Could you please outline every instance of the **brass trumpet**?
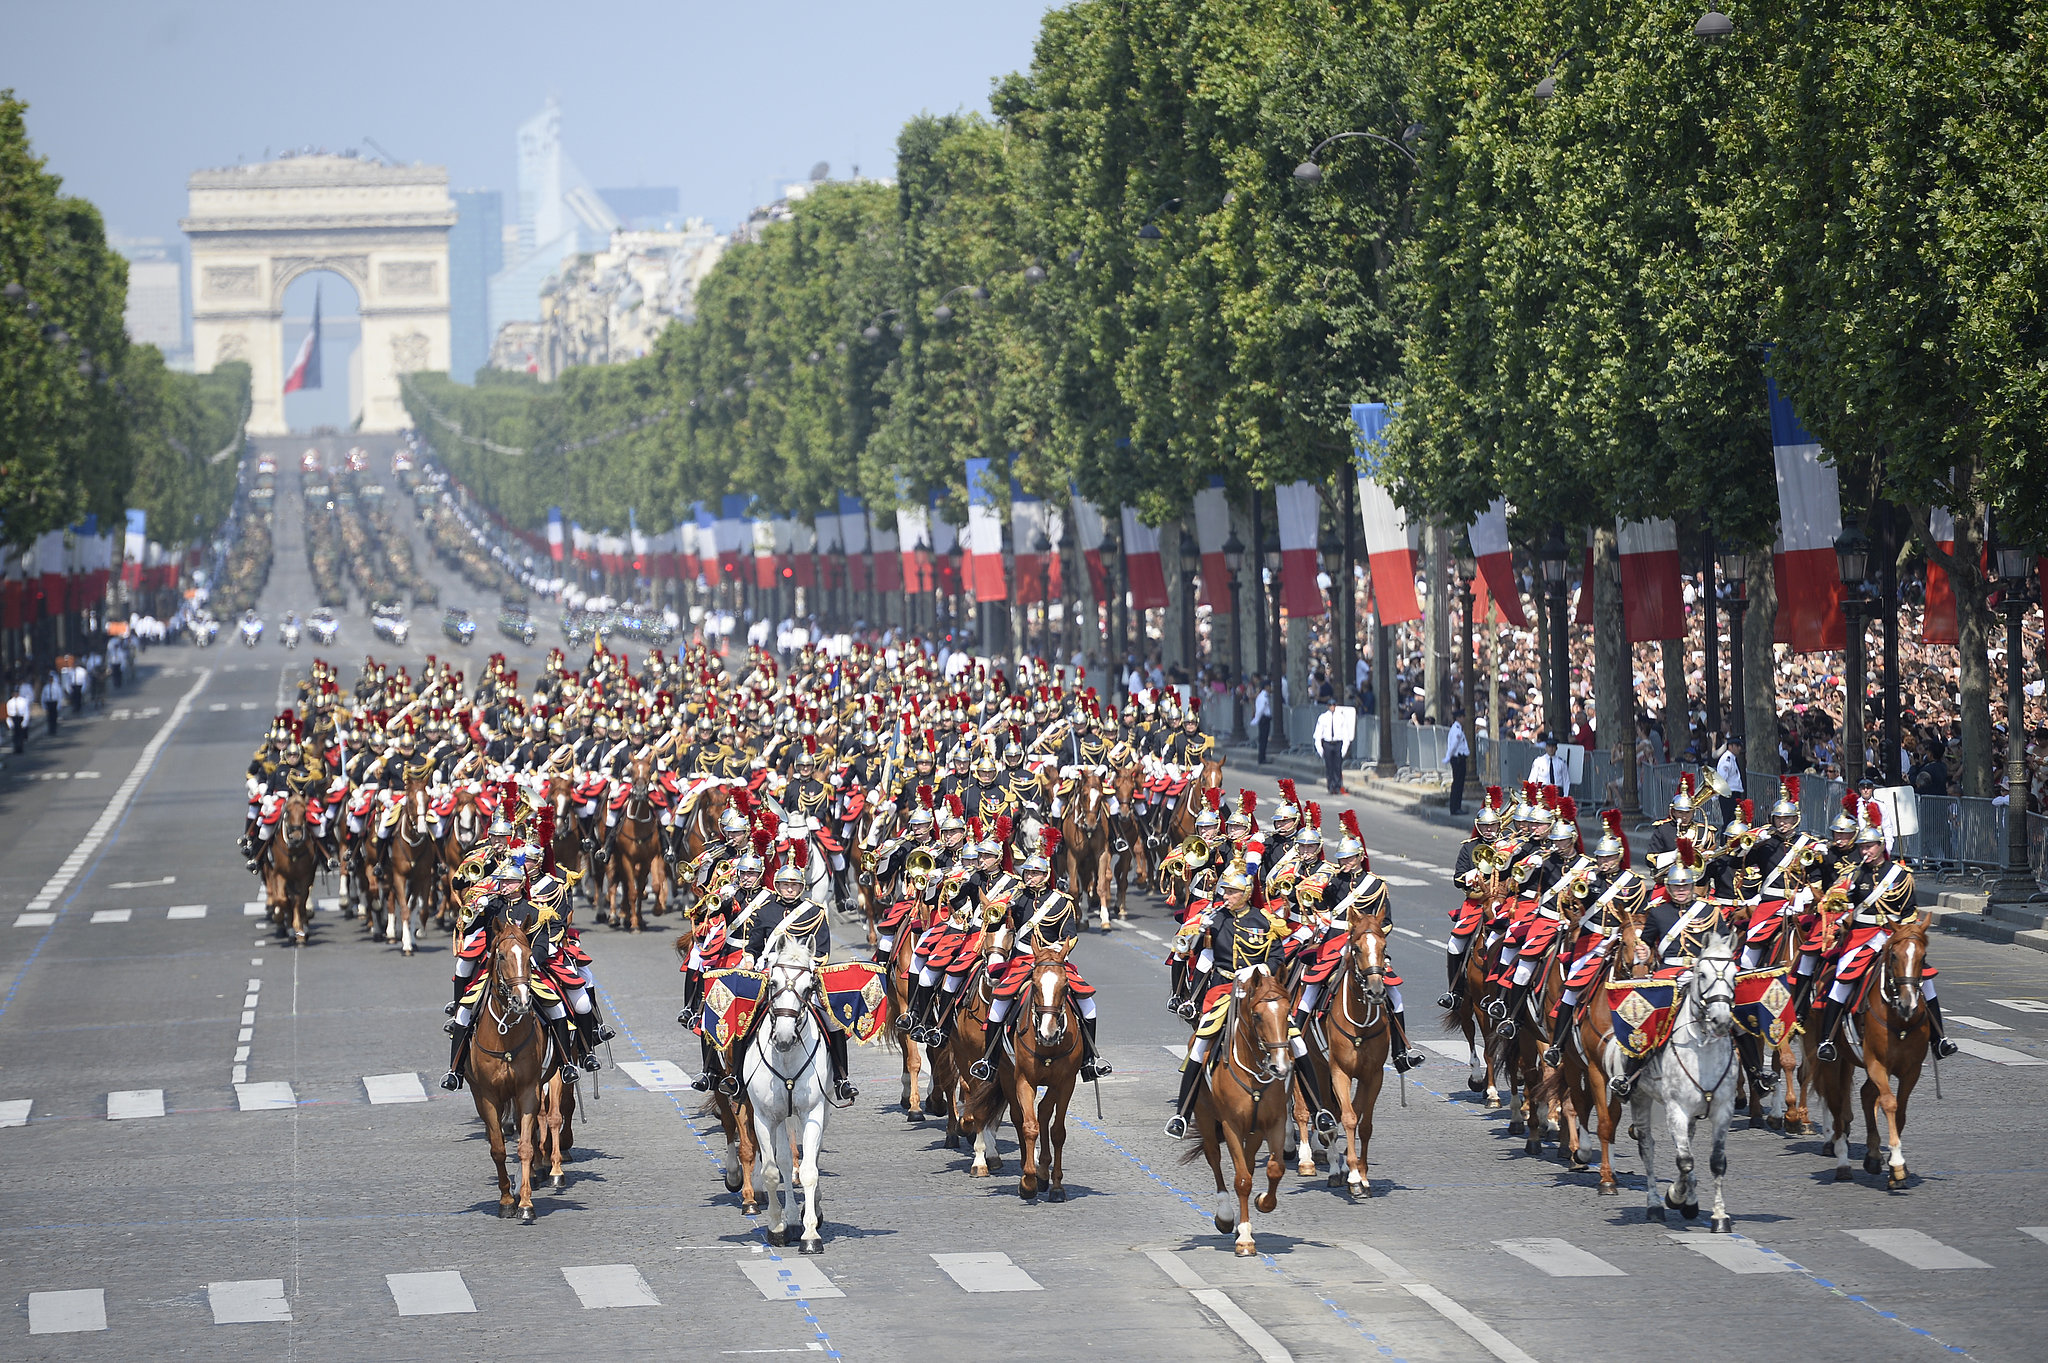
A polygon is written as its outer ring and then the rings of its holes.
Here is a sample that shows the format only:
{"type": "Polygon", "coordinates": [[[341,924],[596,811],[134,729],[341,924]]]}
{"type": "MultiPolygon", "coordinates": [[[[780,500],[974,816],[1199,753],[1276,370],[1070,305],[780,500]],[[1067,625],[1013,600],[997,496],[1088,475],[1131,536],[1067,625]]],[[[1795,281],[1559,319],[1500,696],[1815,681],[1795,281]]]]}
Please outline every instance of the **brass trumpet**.
{"type": "Polygon", "coordinates": [[[904,882],[910,898],[921,898],[937,868],[935,858],[930,851],[920,848],[912,851],[906,859],[903,875],[904,882]]]}

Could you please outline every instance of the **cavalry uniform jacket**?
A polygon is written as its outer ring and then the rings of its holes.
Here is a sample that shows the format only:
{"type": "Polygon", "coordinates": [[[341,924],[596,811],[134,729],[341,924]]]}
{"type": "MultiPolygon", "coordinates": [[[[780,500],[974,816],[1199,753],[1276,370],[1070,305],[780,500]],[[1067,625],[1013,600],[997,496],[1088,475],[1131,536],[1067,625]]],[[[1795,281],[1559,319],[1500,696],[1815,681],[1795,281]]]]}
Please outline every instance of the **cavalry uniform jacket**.
{"type": "Polygon", "coordinates": [[[759,966],[770,947],[770,936],[777,937],[776,950],[784,940],[803,944],[815,959],[827,956],[831,948],[829,918],[824,905],[802,899],[791,901],[772,895],[755,910],[747,927],[747,953],[759,966]],[[786,921],[789,927],[778,932],[786,921]]]}

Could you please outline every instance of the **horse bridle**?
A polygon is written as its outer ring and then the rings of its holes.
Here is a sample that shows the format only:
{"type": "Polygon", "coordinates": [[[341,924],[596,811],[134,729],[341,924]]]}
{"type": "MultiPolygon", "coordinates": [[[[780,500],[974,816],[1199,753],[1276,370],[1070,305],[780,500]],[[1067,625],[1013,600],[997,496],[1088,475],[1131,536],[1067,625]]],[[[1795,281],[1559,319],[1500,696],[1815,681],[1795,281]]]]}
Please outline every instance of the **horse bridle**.
{"type": "MultiPolygon", "coordinates": [[[[1725,983],[1725,998],[1732,1009],[1735,992],[1735,969],[1724,972],[1716,969],[1711,980],[1702,989],[1688,989],[1688,1014],[1694,1021],[1705,1024],[1707,1008],[1723,997],[1723,988],[1725,983]]],[[[1717,966],[1725,963],[1732,968],[1738,960],[1733,954],[1726,956],[1701,956],[1696,959],[1693,967],[1696,979],[1701,973],[1701,968],[1710,964],[1717,966]]]]}
{"type": "MultiPolygon", "coordinates": [[[[806,991],[800,991],[794,984],[786,982],[772,988],[769,995],[768,1019],[789,1018],[796,1022],[799,1035],[801,1035],[801,1021],[809,1006],[806,1000],[806,991]],[[785,995],[796,1000],[795,1007],[784,1008],[779,1002],[785,995]]],[[[776,1067],[772,1054],[762,1056],[762,1062],[773,1076],[784,1084],[786,1093],[793,1096],[794,1084],[809,1066],[822,1039],[822,1028],[813,1037],[808,1051],[793,1073],[786,1074],[776,1067]]],[[[768,1040],[771,1053],[785,1049],[775,1043],[771,1027],[768,1040]]],[[[769,974],[771,979],[777,969],[793,970],[793,967],[771,967],[769,974]]]]}
{"type": "Polygon", "coordinates": [[[1067,1043],[1070,1037],[1068,998],[1064,987],[1065,975],[1065,961],[1061,959],[1035,963],[1029,985],[1031,1004],[1029,1015],[1030,1033],[1043,1054],[1064,1054],[1072,1049],[1067,1043]],[[1057,999],[1050,1009],[1042,1003],[1041,992],[1037,986],[1041,972],[1048,969],[1057,971],[1063,984],[1057,999]],[[1039,1040],[1038,1023],[1050,1010],[1058,1014],[1058,1029],[1049,1040],[1039,1040]]]}
{"type": "Polygon", "coordinates": [[[1359,938],[1353,937],[1346,944],[1346,959],[1349,970],[1361,998],[1368,1008],[1367,1016],[1362,1019],[1352,1017],[1342,997],[1337,1003],[1343,1020],[1355,1029],[1350,1038],[1354,1045],[1384,1019],[1387,994],[1385,959],[1383,953],[1378,968],[1368,968],[1357,948],[1359,938]]]}
{"type": "MultiPolygon", "coordinates": [[[[1244,1010],[1233,1009],[1231,1035],[1225,1053],[1225,1068],[1253,1100],[1256,1107],[1260,1092],[1283,1077],[1285,1067],[1269,1067],[1262,1062],[1257,1071],[1247,1069],[1236,1061],[1235,1044],[1243,1030],[1242,1023],[1243,1014],[1263,1005],[1252,1005],[1247,1001],[1244,1010]],[[1246,1084],[1245,1077],[1255,1080],[1255,1084],[1246,1084]]],[[[1289,1039],[1283,1026],[1283,1037],[1275,1043],[1253,1035],[1247,1043],[1256,1048],[1261,1058],[1277,1053],[1285,1053],[1289,1048],[1289,1039]]],[[[1284,1007],[1284,1000],[1276,995],[1270,1002],[1277,1007],[1284,1007]]]]}
{"type": "MultiPolygon", "coordinates": [[[[1893,953],[1916,938],[1895,936],[1887,943],[1882,981],[1883,996],[1895,1019],[1902,1025],[1909,1024],[1925,1004],[1924,986],[1921,974],[1917,972],[1908,980],[1900,975],[1893,953]],[[1911,984],[1918,998],[1910,1011],[1903,1008],[1900,1002],[1900,988],[1907,983],[1911,984]]],[[[1919,944],[1924,952],[1925,942],[1920,940],[1919,944]]]]}

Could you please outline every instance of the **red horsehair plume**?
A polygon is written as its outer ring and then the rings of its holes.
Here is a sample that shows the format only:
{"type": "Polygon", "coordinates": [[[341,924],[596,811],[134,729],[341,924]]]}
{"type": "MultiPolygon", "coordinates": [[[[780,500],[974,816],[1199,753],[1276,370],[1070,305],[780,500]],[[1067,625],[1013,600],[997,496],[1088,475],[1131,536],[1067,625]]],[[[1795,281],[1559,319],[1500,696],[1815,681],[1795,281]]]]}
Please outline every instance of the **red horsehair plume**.
{"type": "Polygon", "coordinates": [[[1738,802],[1739,819],[1745,824],[1752,824],[1754,816],[1754,805],[1752,799],[1744,798],[1738,802]]]}
{"type": "Polygon", "coordinates": [[[1627,867],[1632,863],[1632,854],[1624,828],[1621,811],[1615,807],[1602,811],[1600,816],[1606,829],[1621,845],[1622,866],[1627,867]]]}
{"type": "Polygon", "coordinates": [[[1255,814],[1257,799],[1255,793],[1247,789],[1241,789],[1239,803],[1241,812],[1249,818],[1255,814]]]}
{"type": "Polygon", "coordinates": [[[533,840],[542,848],[542,859],[541,870],[546,874],[552,874],[557,870],[554,850],[555,812],[551,803],[543,803],[531,820],[533,840]]]}
{"type": "Polygon", "coordinates": [[[1284,803],[1299,806],[1300,803],[1295,782],[1290,778],[1282,777],[1277,781],[1284,803]]]}
{"type": "Polygon", "coordinates": [[[733,788],[732,803],[742,816],[751,818],[756,806],[756,801],[751,791],[743,786],[733,788]]]}
{"type": "Polygon", "coordinates": [[[1864,804],[1864,820],[1871,828],[1881,828],[1883,824],[1881,807],[1874,801],[1869,801],[1864,804]]]}
{"type": "Polygon", "coordinates": [[[1695,789],[1693,774],[1688,772],[1681,772],[1679,776],[1679,783],[1682,793],[1690,800],[1694,794],[1695,789]]]}
{"type": "Polygon", "coordinates": [[[1204,796],[1211,812],[1220,812],[1221,800],[1221,787],[1210,787],[1204,790],[1204,796]]]}
{"type": "Polygon", "coordinates": [[[1487,786],[1487,799],[1489,807],[1498,810],[1504,809],[1504,792],[1501,786],[1487,786]]]}
{"type": "Polygon", "coordinates": [[[1781,798],[1796,804],[1800,801],[1801,795],[1800,778],[1796,775],[1781,776],[1781,798]]]}
{"type": "Polygon", "coordinates": [[[993,837],[999,842],[1008,843],[1012,835],[1014,824],[1011,816],[1007,814],[997,816],[993,828],[993,837]]]}
{"type": "Polygon", "coordinates": [[[1861,801],[1859,792],[1852,791],[1844,794],[1842,802],[1842,812],[1853,820],[1858,814],[1861,801]]]}
{"type": "Polygon", "coordinates": [[[1523,781],[1523,795],[1524,803],[1532,808],[1538,806],[1540,801],[1540,789],[1537,783],[1533,781],[1523,781]]]}
{"type": "Polygon", "coordinates": [[[1321,807],[1319,803],[1311,801],[1304,806],[1304,819],[1311,828],[1319,832],[1321,828],[1321,807]]]}
{"type": "Polygon", "coordinates": [[[773,841],[773,834],[765,827],[758,824],[752,830],[751,841],[755,856],[766,862],[769,849],[773,841]]]}
{"type": "Polygon", "coordinates": [[[1339,812],[1340,824],[1344,832],[1357,841],[1361,850],[1361,865],[1364,870],[1370,871],[1369,854],[1366,850],[1361,830],[1355,812],[1348,808],[1339,812]]]}
{"type": "Polygon", "coordinates": [[[797,839],[790,842],[788,850],[790,863],[799,868],[807,867],[808,853],[808,839],[797,839]]]}
{"type": "Polygon", "coordinates": [[[804,741],[806,754],[815,758],[817,751],[817,742],[814,735],[804,735],[804,741]]]}
{"type": "Polygon", "coordinates": [[[917,798],[919,806],[930,812],[934,807],[934,795],[933,788],[929,785],[920,784],[917,788],[917,798]]]}
{"type": "Polygon", "coordinates": [[[1011,739],[1012,742],[1021,746],[1022,742],[1022,737],[1021,726],[1013,723],[1008,726],[1011,739]]]}
{"type": "Polygon", "coordinates": [[[1543,790],[1543,798],[1545,806],[1553,811],[1558,810],[1561,806],[1561,801],[1564,797],[1559,787],[1552,785],[1544,785],[1543,790]]]}
{"type": "Polygon", "coordinates": [[[1062,840],[1062,833],[1060,828],[1048,825],[1041,828],[1042,849],[1044,855],[1049,862],[1056,855],[1062,840]]]}
{"type": "Polygon", "coordinates": [[[983,828],[980,816],[970,816],[967,820],[969,831],[969,840],[977,844],[983,840],[983,828]]]}
{"type": "Polygon", "coordinates": [[[964,807],[961,797],[957,794],[950,793],[945,796],[949,813],[956,818],[962,817],[964,813],[964,807]]]}
{"type": "Polygon", "coordinates": [[[1573,828],[1574,848],[1575,852],[1583,852],[1583,840],[1578,831],[1578,810],[1575,799],[1569,796],[1559,796],[1556,812],[1558,819],[1573,828]]]}
{"type": "Polygon", "coordinates": [[[1676,864],[1690,869],[1697,861],[1697,855],[1693,841],[1689,838],[1678,838],[1676,846],[1676,864]]]}

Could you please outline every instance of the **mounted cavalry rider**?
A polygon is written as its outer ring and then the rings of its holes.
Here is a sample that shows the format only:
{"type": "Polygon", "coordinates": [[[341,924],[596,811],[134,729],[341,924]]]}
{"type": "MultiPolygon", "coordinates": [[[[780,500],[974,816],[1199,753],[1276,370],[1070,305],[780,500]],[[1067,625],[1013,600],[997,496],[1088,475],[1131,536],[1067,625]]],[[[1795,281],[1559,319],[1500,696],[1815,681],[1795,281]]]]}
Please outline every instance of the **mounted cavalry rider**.
{"type": "MultiPolygon", "coordinates": [[[[1820,1039],[1815,1054],[1823,1062],[1837,1059],[1835,1035],[1843,1014],[1851,1009],[1869,971],[1882,958],[1895,928],[1917,918],[1914,875],[1904,860],[1890,856],[1886,848],[1881,809],[1875,802],[1865,802],[1855,840],[1858,859],[1831,891],[1828,900],[1843,905],[1842,920],[1834,925],[1836,940],[1827,958],[1833,981],[1815,1035],[1820,1039]]],[[[1955,1043],[1947,1039],[1933,979],[1937,972],[1930,966],[1922,966],[1921,985],[1937,1057],[1948,1058],[1958,1051],[1955,1043]]],[[[1822,903],[1823,917],[1830,913],[1830,902],[1822,903]]]]}
{"type": "MultiPolygon", "coordinates": [[[[1720,923],[1722,906],[1700,891],[1705,861],[1688,837],[1680,837],[1673,853],[1662,864],[1661,885],[1652,893],[1645,908],[1641,934],[1654,973],[1678,975],[1693,965],[1702,944],[1720,923]]],[[[1626,1101],[1640,1072],[1648,1065],[1657,1052],[1653,1049],[1626,1058],[1622,1074],[1611,1079],[1608,1092],[1615,1101],[1626,1101]]]]}
{"type": "MultiPolygon", "coordinates": [[[[444,1028],[452,1039],[449,1071],[440,1082],[443,1090],[457,1091],[464,1081],[462,1065],[479,1006],[490,983],[489,968],[478,969],[487,958],[499,924],[510,916],[531,927],[537,912],[527,900],[526,848],[481,845],[465,862],[465,869],[481,870],[482,874],[463,894],[457,922],[458,945],[454,981],[456,996],[449,1008],[453,1015],[444,1028]]],[[[563,1061],[560,1072],[567,1083],[578,1077],[573,1059],[591,1071],[599,1067],[595,1056],[575,1043],[568,1018],[568,1009],[550,971],[536,969],[528,980],[543,1024],[563,1061]]]]}
{"type": "MultiPolygon", "coordinates": [[[[753,919],[741,968],[758,968],[786,943],[799,943],[809,951],[815,967],[827,961],[831,947],[827,907],[805,897],[806,881],[802,866],[794,860],[786,861],[775,873],[773,900],[753,919]]],[[[832,1067],[834,1097],[843,1104],[857,1099],[858,1091],[850,1077],[848,1034],[827,1007],[815,1010],[822,1025],[832,1067]]],[[[732,1071],[722,1082],[730,1096],[737,1096],[737,1073],[746,1038],[735,1041],[732,1071]]],[[[824,992],[822,981],[818,987],[821,998],[824,992]]]]}
{"type": "Polygon", "coordinates": [[[743,854],[725,864],[731,875],[714,877],[695,909],[696,927],[689,956],[681,968],[685,976],[685,1006],[677,1022],[700,1032],[703,1070],[691,1083],[696,1092],[707,1092],[727,1074],[718,1047],[701,1028],[705,972],[735,969],[741,964],[751,924],[776,902],[773,892],[762,887],[768,850],[774,833],[765,825],[754,828],[751,845],[743,854]]]}
{"type": "Polygon", "coordinates": [[[1555,1042],[1543,1053],[1543,1064],[1554,1066],[1561,1062],[1563,1040],[1575,1027],[1584,1001],[1605,974],[1608,962],[1626,924],[1643,914],[1651,888],[1649,881],[1630,867],[1630,852],[1619,809],[1602,810],[1603,835],[1590,852],[1595,868],[1573,928],[1573,941],[1569,944],[1564,988],[1553,1016],[1555,1042]]]}
{"type": "Polygon", "coordinates": [[[1472,836],[1462,842],[1453,869],[1453,879],[1464,892],[1460,904],[1448,913],[1452,921],[1448,936],[1446,990],[1438,999],[1439,1008],[1455,1008],[1466,986],[1466,957],[1486,914],[1493,881],[1502,861],[1497,847],[1504,810],[1503,788],[1490,785],[1475,814],[1472,836]]]}
{"type": "MultiPolygon", "coordinates": [[[[1390,928],[1394,918],[1388,882],[1370,871],[1369,858],[1354,813],[1342,810],[1339,822],[1345,830],[1336,850],[1334,868],[1317,877],[1308,893],[1312,903],[1304,908],[1302,925],[1289,938],[1304,962],[1299,998],[1289,1020],[1290,1034],[1298,1036],[1327,1005],[1326,986],[1345,960],[1352,918],[1380,915],[1390,928]]],[[[1390,952],[1386,963],[1387,1007],[1393,1031],[1390,1060],[1402,1074],[1424,1062],[1426,1057],[1409,1043],[1398,974],[1393,973],[1390,952]]]]}
{"type": "MultiPolygon", "coordinates": [[[[1187,1114],[1216,1037],[1223,1033],[1237,988],[1259,967],[1278,972],[1280,945],[1287,933],[1284,923],[1253,902],[1254,878],[1242,862],[1233,861],[1217,879],[1218,915],[1193,966],[1200,1006],[1200,1022],[1183,1068],[1175,1115],[1164,1128],[1168,1136],[1179,1140],[1189,1133],[1187,1114]]],[[[1336,1130],[1335,1115],[1327,1111],[1313,1065],[1296,1064],[1294,1074],[1320,1133],[1336,1130]]],[[[1290,1024],[1289,1043],[1297,1060],[1307,1055],[1306,1043],[1290,1024]]]]}
{"type": "MultiPolygon", "coordinates": [[[[994,1059],[1008,1029],[1004,1025],[1019,994],[1033,977],[1035,952],[1041,947],[1070,953],[1085,920],[1085,911],[1073,897],[1053,883],[1052,859],[1060,840],[1059,829],[1043,829],[1041,847],[1026,860],[1018,872],[1022,888],[1011,901],[1004,935],[1013,953],[1006,961],[1000,953],[990,953],[990,968],[994,995],[987,1022],[983,1056],[969,1067],[971,1076],[984,1082],[994,1079],[994,1059]]],[[[1064,963],[1067,985],[1080,1014],[1084,1050],[1080,1078],[1084,1083],[1111,1074],[1111,1067],[1098,1056],[1096,992],[1069,958],[1064,963]]]]}
{"type": "Polygon", "coordinates": [[[248,786],[248,806],[244,832],[237,845],[245,860],[246,870],[257,872],[260,862],[259,836],[267,842],[267,833],[261,834],[265,797],[283,793],[286,788],[287,771],[291,758],[290,746],[293,740],[295,718],[289,710],[276,717],[266,734],[264,742],[255,752],[247,768],[248,786]]]}

